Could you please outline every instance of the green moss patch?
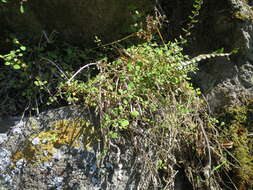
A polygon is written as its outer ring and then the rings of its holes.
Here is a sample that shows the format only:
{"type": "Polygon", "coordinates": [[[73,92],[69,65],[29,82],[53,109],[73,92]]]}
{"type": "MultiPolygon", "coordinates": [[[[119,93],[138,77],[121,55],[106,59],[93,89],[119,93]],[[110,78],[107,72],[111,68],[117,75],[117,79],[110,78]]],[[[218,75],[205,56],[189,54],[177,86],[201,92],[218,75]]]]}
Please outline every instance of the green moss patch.
{"type": "Polygon", "coordinates": [[[253,125],[253,100],[249,100],[245,105],[236,106],[232,107],[224,108],[223,113],[219,115],[219,120],[224,122],[224,126],[222,126],[221,139],[222,143],[229,151],[227,157],[231,164],[231,168],[230,172],[235,184],[237,184],[238,189],[249,189],[253,187],[253,141],[252,137],[253,125]],[[232,146],[226,147],[227,144],[233,145],[232,146]]]}

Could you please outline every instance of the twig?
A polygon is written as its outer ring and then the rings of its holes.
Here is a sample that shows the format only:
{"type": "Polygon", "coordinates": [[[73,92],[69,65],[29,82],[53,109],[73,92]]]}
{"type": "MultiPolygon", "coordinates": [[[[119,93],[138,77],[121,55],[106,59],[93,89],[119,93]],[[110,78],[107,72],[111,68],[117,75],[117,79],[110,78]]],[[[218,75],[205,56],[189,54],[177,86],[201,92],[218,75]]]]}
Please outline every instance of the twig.
{"type": "Polygon", "coordinates": [[[53,35],[58,32],[54,30],[53,30],[49,36],[49,38],[45,30],[43,30],[42,33],[45,38],[47,42],[48,43],[52,43],[53,42],[52,38],[53,40],[53,35]]]}
{"type": "Polygon", "coordinates": [[[226,171],[225,174],[228,178],[235,189],[236,190],[238,190],[237,186],[235,184],[228,174],[227,173],[226,171]]]}
{"type": "Polygon", "coordinates": [[[138,32],[134,32],[136,33],[133,33],[121,39],[114,41],[110,43],[105,44],[97,47],[92,48],[91,50],[94,50],[100,48],[105,47],[116,44],[123,41],[128,39],[129,38],[134,37],[132,36],[137,36],[138,32]]]}
{"type": "Polygon", "coordinates": [[[209,140],[207,136],[206,132],[203,126],[201,119],[199,119],[201,130],[203,134],[207,145],[208,155],[208,163],[206,167],[209,171],[208,177],[209,179],[211,172],[210,174],[211,168],[211,163],[212,165],[211,160],[211,150],[209,140]]]}
{"type": "Polygon", "coordinates": [[[156,27],[157,32],[164,46],[166,46],[166,44],[159,29],[160,28],[156,27]]]}
{"type": "Polygon", "coordinates": [[[76,76],[78,74],[84,69],[94,65],[98,65],[102,63],[103,62],[96,62],[94,63],[90,63],[80,68],[67,82],[68,83],[70,83],[76,76]]]}
{"type": "Polygon", "coordinates": [[[47,42],[47,43],[51,43],[51,42],[47,35],[45,30],[43,30],[42,33],[44,36],[47,42]]]}
{"type": "Polygon", "coordinates": [[[43,57],[40,59],[47,61],[55,66],[60,72],[61,73],[62,73],[65,78],[68,79],[68,78],[64,71],[54,62],[47,58],[43,57]]]}

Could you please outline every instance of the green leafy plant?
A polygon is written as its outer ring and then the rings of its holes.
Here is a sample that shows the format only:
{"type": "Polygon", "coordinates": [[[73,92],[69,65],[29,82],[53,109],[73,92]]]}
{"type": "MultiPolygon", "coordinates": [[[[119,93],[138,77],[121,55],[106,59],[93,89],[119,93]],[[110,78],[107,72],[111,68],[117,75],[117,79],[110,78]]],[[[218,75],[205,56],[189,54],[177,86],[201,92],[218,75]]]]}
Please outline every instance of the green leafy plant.
{"type": "Polygon", "coordinates": [[[26,52],[26,47],[20,44],[20,43],[16,38],[15,40],[14,38],[13,43],[19,47],[15,50],[11,50],[8,54],[2,55],[0,55],[0,58],[4,60],[4,64],[12,67],[17,70],[23,68],[25,68],[27,65],[22,61],[22,57],[23,57],[25,50],[26,52]]]}
{"type": "MultiPolygon", "coordinates": [[[[75,95],[77,102],[84,101],[86,105],[99,107],[101,117],[104,122],[103,126],[111,126],[117,130],[128,128],[132,120],[137,120],[142,117],[147,118],[156,113],[157,113],[160,108],[159,104],[166,101],[167,93],[170,91],[179,91],[180,84],[187,79],[187,73],[194,68],[190,67],[186,69],[182,69],[179,67],[182,61],[185,60],[185,56],[181,53],[182,49],[175,43],[170,43],[165,46],[159,46],[155,43],[145,43],[140,45],[131,47],[124,51],[121,57],[112,63],[108,63],[103,60],[100,61],[98,65],[100,72],[95,78],[85,83],[77,81],[72,81],[61,86],[62,94],[66,95],[68,100],[73,100],[75,95]],[[106,105],[102,103],[106,101],[106,105]]],[[[153,124],[151,120],[149,124],[153,124]]]]}
{"type": "MultiPolygon", "coordinates": [[[[139,156],[143,157],[143,161],[153,169],[145,172],[154,177],[157,173],[152,172],[158,170],[167,172],[174,170],[170,167],[171,161],[171,157],[175,157],[173,152],[177,148],[172,143],[169,138],[172,134],[177,133],[182,148],[180,153],[177,156],[177,160],[184,159],[185,155],[194,155],[198,158],[193,158],[191,167],[196,169],[199,164],[196,160],[203,160],[203,166],[207,156],[209,153],[209,160],[210,174],[212,169],[211,156],[211,152],[207,153],[203,150],[206,145],[202,145],[203,149],[198,145],[199,141],[203,141],[208,144],[208,139],[197,140],[195,135],[206,134],[203,126],[209,126],[210,134],[215,123],[202,109],[205,110],[203,102],[198,97],[201,93],[198,89],[196,90],[189,84],[187,73],[196,69],[196,65],[192,64],[186,66],[182,65],[190,58],[182,53],[182,49],[177,42],[170,42],[164,45],[160,45],[154,42],[148,42],[125,49],[120,49],[120,55],[115,61],[110,61],[106,58],[90,64],[98,66],[99,74],[85,83],[75,78],[79,71],[89,67],[87,65],[78,70],[68,81],[62,83],[59,87],[57,99],[60,97],[68,100],[70,104],[81,104],[88,107],[93,107],[99,116],[101,128],[98,128],[104,139],[105,149],[109,150],[112,142],[116,139],[123,138],[125,134],[129,134],[128,140],[133,142],[136,137],[139,141],[137,149],[141,152],[139,156]],[[203,127],[199,132],[199,126],[203,127]],[[148,147],[149,152],[144,151],[148,147]]],[[[197,170],[190,174],[198,178],[200,174],[197,170]]],[[[222,162],[216,159],[214,168],[222,162]]],[[[215,149],[220,150],[218,145],[213,145],[215,149]]],[[[216,135],[213,139],[217,139],[216,135]]]]}
{"type": "Polygon", "coordinates": [[[187,28],[183,28],[184,33],[185,31],[185,36],[187,37],[191,35],[191,29],[193,29],[195,25],[198,21],[197,17],[199,16],[199,12],[202,6],[203,2],[203,0],[194,0],[193,4],[193,8],[191,12],[193,14],[188,16],[188,17],[190,20],[187,24],[187,28]]]}

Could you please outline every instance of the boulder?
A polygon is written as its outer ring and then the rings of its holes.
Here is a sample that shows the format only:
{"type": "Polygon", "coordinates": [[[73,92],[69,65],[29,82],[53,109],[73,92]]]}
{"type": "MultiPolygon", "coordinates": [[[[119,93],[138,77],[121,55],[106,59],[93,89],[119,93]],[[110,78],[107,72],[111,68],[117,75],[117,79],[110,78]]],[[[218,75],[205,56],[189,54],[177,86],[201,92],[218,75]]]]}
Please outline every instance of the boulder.
{"type": "Polygon", "coordinates": [[[130,25],[136,22],[133,15],[135,10],[146,11],[150,11],[154,5],[154,0],[143,0],[137,1],[131,0],[127,1],[121,0],[75,0],[71,1],[63,0],[57,0],[53,1],[46,0],[42,1],[36,0],[23,1],[24,13],[20,12],[20,1],[10,1],[7,3],[0,3],[1,28],[3,28],[9,33],[13,33],[20,39],[24,39],[31,42],[32,41],[38,43],[41,37],[47,40],[54,40],[56,36],[67,42],[74,44],[83,45],[93,44],[96,36],[97,36],[104,42],[110,42],[119,39],[130,32],[130,25]]]}
{"type": "MultiPolygon", "coordinates": [[[[92,110],[88,110],[78,106],[69,106],[47,111],[42,113],[35,117],[24,118],[20,118],[7,132],[0,135],[0,189],[37,189],[42,190],[53,189],[94,190],[98,189],[107,190],[136,190],[147,185],[145,188],[160,189],[149,182],[154,180],[147,172],[145,163],[133,144],[128,144],[123,138],[110,141],[110,148],[106,151],[104,150],[103,135],[98,132],[99,123],[98,119],[92,110]]],[[[178,172],[171,181],[176,190],[191,189],[191,186],[185,176],[183,171],[177,168],[178,172]]]]}
{"type": "Polygon", "coordinates": [[[123,153],[119,158],[117,146],[108,156],[107,159],[101,157],[103,153],[99,142],[92,144],[87,148],[87,142],[82,138],[78,139],[77,134],[71,130],[82,130],[79,125],[82,119],[92,120],[87,113],[79,107],[71,106],[73,107],[65,107],[45,112],[36,117],[26,118],[16,122],[8,132],[7,138],[2,138],[0,153],[0,174],[4,185],[10,188],[17,189],[63,189],[96,189],[100,188],[107,189],[124,189],[128,186],[133,186],[136,180],[132,175],[130,171],[133,157],[130,150],[123,153]],[[53,138],[57,138],[59,141],[53,143],[53,138]],[[53,126],[58,122],[59,125],[57,129],[53,126]]]}
{"type": "MultiPolygon", "coordinates": [[[[80,125],[81,122],[91,121],[96,124],[96,119],[90,117],[87,111],[79,107],[73,106],[71,107],[65,107],[45,112],[36,117],[25,118],[17,122],[7,133],[3,135],[0,147],[0,180],[3,188],[20,189],[38,189],[42,190],[51,189],[80,189],[84,190],[99,189],[136,189],[140,180],[140,170],[141,160],[134,156],[133,147],[129,146],[122,147],[119,142],[112,144],[111,149],[107,152],[103,151],[101,142],[98,140],[101,138],[92,127],[86,128],[84,124],[80,125]],[[93,140],[96,135],[98,141],[93,140]],[[79,139],[79,132],[82,134],[79,139]],[[59,128],[54,128],[56,124],[59,128]]],[[[100,125],[97,122],[96,126],[100,125]]]]}

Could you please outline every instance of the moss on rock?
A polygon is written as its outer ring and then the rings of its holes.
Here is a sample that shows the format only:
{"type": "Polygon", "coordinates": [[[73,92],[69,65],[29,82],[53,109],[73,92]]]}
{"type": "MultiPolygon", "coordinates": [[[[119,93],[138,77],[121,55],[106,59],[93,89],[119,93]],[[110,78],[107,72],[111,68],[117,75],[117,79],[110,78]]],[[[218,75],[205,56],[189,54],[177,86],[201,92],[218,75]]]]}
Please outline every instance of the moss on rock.
{"type": "Polygon", "coordinates": [[[53,157],[53,156],[57,151],[59,149],[63,146],[69,146],[80,147],[83,143],[87,148],[95,140],[97,136],[90,132],[93,128],[90,123],[83,120],[77,119],[79,120],[60,120],[52,123],[52,128],[48,130],[41,131],[29,137],[24,144],[22,148],[13,154],[12,159],[14,163],[22,159],[30,163],[40,163],[50,161],[53,157]],[[80,140],[81,135],[85,136],[82,143],[80,140]]]}
{"type": "MultiPolygon", "coordinates": [[[[249,100],[248,102],[242,105],[231,107],[224,108],[222,114],[219,115],[219,120],[224,122],[224,126],[222,127],[221,140],[222,144],[225,145],[229,143],[233,145],[232,147],[229,147],[229,153],[227,156],[228,159],[231,163],[231,167],[230,171],[232,179],[239,189],[251,189],[253,186],[253,140],[250,133],[253,131],[253,100],[249,100]]],[[[224,146],[224,148],[228,148],[228,147],[224,146]]]]}

